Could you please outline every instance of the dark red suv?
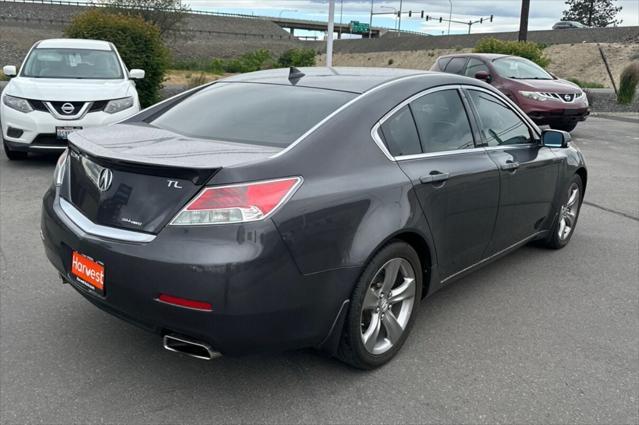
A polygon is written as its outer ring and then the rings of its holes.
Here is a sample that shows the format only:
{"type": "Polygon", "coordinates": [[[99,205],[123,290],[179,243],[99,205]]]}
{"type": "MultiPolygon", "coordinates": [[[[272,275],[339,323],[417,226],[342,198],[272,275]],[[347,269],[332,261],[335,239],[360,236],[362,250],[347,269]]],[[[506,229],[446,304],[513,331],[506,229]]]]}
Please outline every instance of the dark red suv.
{"type": "Polygon", "coordinates": [[[439,57],[431,70],[457,74],[481,79],[491,84],[508,96],[513,101],[539,125],[548,125],[552,128],[567,131],[572,131],[579,121],[584,121],[590,112],[587,98],[584,92],[576,85],[568,81],[559,79],[531,61],[517,56],[494,54],[456,54],[439,57]]]}

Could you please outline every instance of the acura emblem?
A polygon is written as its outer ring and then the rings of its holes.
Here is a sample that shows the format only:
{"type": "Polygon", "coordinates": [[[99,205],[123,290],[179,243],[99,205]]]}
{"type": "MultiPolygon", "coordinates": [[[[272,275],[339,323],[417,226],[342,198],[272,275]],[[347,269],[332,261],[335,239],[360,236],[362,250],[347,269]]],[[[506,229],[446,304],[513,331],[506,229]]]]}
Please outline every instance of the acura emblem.
{"type": "Polygon", "coordinates": [[[64,103],[61,107],[62,112],[63,112],[68,115],[73,113],[75,111],[75,107],[70,103],[64,103]]]}
{"type": "Polygon", "coordinates": [[[106,168],[105,168],[100,172],[98,180],[98,186],[99,190],[103,192],[107,191],[110,187],[112,183],[113,175],[111,170],[106,168]]]}

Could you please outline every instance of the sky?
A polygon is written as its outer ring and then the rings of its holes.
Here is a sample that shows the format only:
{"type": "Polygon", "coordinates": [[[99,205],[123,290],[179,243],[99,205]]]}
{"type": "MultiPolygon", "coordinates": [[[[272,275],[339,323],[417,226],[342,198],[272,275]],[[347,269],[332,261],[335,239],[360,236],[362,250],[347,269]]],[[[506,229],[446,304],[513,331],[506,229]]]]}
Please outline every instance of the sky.
{"type": "MultiPolygon", "coordinates": [[[[184,0],[194,9],[222,12],[277,16],[326,21],[328,13],[328,0],[184,0]]],[[[482,33],[518,30],[521,5],[521,0],[451,0],[453,19],[464,21],[473,20],[494,15],[493,23],[486,22],[472,26],[472,33],[482,33]]],[[[438,23],[439,17],[447,18],[450,12],[450,0],[403,0],[402,10],[406,12],[410,10],[414,12],[424,10],[425,14],[435,17],[436,22],[422,20],[414,17],[409,19],[404,13],[402,19],[402,29],[406,30],[424,32],[434,35],[439,35],[448,31],[448,23],[438,23]]],[[[550,29],[554,23],[561,19],[562,11],[566,8],[564,0],[531,0],[529,30],[539,30],[550,29]]],[[[341,21],[347,23],[353,20],[368,23],[370,18],[371,0],[336,0],[336,22],[341,21]]],[[[617,5],[624,7],[619,16],[623,20],[622,25],[639,25],[639,0],[617,0],[617,5]]],[[[400,8],[400,0],[373,0],[374,13],[385,12],[390,13],[400,8]]],[[[394,28],[398,22],[390,15],[374,15],[373,25],[394,28]]],[[[467,33],[468,25],[452,23],[450,34],[467,33]]]]}

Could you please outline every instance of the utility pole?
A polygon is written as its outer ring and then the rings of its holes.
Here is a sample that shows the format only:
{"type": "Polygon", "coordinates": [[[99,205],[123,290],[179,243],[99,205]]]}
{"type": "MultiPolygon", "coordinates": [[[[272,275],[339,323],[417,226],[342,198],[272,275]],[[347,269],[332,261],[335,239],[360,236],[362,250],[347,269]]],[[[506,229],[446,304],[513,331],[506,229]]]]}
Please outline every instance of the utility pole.
{"type": "Polygon", "coordinates": [[[449,0],[450,6],[449,12],[448,27],[448,34],[446,35],[450,35],[450,31],[452,18],[452,10],[453,6],[452,4],[452,0],[449,0]]]}
{"type": "Polygon", "coordinates": [[[341,39],[343,23],[343,1],[345,0],[341,0],[340,7],[340,25],[339,30],[338,39],[341,39]]]}
{"type": "Polygon", "coordinates": [[[518,39],[520,42],[527,41],[528,23],[529,18],[530,0],[522,0],[519,35],[518,39]]]}
{"type": "Polygon", "coordinates": [[[335,0],[329,0],[328,28],[327,29],[327,39],[326,62],[326,67],[332,67],[333,52],[334,24],[335,0]]]}

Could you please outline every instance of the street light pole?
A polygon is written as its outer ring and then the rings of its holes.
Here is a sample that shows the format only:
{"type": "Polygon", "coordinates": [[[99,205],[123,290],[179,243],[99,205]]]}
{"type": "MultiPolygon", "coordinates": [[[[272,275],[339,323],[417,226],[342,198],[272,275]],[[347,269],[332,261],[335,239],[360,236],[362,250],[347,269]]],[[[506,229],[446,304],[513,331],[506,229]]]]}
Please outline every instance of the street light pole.
{"type": "Polygon", "coordinates": [[[334,22],[335,0],[329,0],[329,14],[328,18],[327,39],[326,62],[326,67],[332,67],[333,51],[333,42],[334,22]]]}
{"type": "Polygon", "coordinates": [[[339,30],[338,39],[341,39],[343,22],[343,1],[345,0],[341,0],[340,5],[340,25],[339,30]]]}
{"type": "Polygon", "coordinates": [[[450,35],[450,31],[452,16],[452,0],[449,0],[450,6],[449,14],[448,27],[448,35],[450,35]]]}
{"type": "Polygon", "coordinates": [[[401,34],[401,26],[402,10],[402,6],[403,0],[400,0],[399,10],[399,14],[398,19],[399,17],[398,24],[398,38],[401,34]]]}
{"type": "Polygon", "coordinates": [[[369,23],[369,39],[372,38],[372,26],[373,14],[374,4],[374,0],[371,0],[370,18],[369,23]]]}

